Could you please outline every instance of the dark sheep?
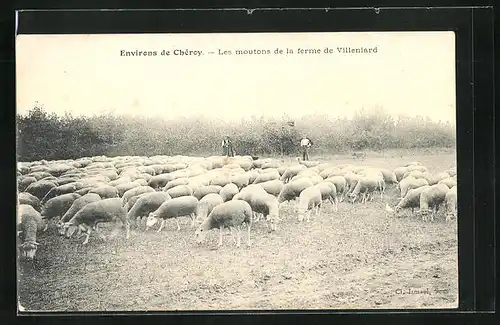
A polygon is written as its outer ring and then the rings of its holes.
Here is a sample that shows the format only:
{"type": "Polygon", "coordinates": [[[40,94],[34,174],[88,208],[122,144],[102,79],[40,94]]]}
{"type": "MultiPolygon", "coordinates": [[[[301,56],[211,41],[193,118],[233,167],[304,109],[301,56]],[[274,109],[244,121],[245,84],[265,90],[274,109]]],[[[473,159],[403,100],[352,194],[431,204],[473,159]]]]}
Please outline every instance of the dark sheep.
{"type": "Polygon", "coordinates": [[[101,200],[101,197],[97,194],[93,193],[89,193],[82,196],[73,201],[73,202],[69,209],[68,209],[57,223],[57,227],[60,235],[65,235],[65,230],[62,225],[72,219],[76,213],[85,206],[90,203],[96,202],[101,200]]]}

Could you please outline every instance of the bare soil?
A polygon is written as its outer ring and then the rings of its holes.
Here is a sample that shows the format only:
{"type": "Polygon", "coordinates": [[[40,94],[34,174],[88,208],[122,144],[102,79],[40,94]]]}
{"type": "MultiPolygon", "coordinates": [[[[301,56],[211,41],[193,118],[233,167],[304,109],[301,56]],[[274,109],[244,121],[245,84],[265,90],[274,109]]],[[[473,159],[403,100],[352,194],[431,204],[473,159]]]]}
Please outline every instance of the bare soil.
{"type": "MultiPolygon", "coordinates": [[[[92,233],[88,245],[81,245],[84,239],[65,239],[57,234],[54,226],[39,237],[40,246],[34,264],[19,263],[19,301],[27,311],[118,311],[155,310],[301,309],[442,308],[455,308],[458,303],[457,225],[455,220],[447,224],[442,214],[437,220],[424,222],[409,212],[397,216],[384,210],[387,202],[393,207],[398,201],[398,194],[395,188],[388,188],[385,198],[375,195],[374,201],[366,204],[340,203],[338,212],[334,212],[330,203],[324,204],[318,217],[313,215],[310,222],[298,222],[291,205],[286,205],[282,213],[283,221],[276,232],[269,232],[264,222],[253,223],[251,235],[252,247],[247,247],[246,231],[242,231],[242,246],[238,249],[227,231],[222,248],[217,249],[218,230],[210,231],[204,244],[197,245],[189,218],[180,218],[181,230],[177,231],[174,220],[169,220],[161,233],[152,230],[132,229],[130,240],[126,241],[124,231],[112,231],[110,225],[101,225],[106,240],[92,233]]],[[[455,155],[446,153],[437,155],[374,157],[365,160],[335,159],[335,164],[350,163],[392,168],[414,160],[419,161],[433,172],[443,171],[455,164],[455,155]]]]}

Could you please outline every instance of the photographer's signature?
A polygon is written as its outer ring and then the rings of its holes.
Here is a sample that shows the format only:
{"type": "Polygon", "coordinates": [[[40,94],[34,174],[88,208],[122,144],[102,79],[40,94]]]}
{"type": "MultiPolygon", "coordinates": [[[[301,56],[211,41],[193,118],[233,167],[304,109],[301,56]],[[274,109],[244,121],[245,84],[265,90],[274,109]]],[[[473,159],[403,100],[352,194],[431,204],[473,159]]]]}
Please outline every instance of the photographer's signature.
{"type": "Polygon", "coordinates": [[[448,292],[448,289],[442,289],[436,288],[432,289],[426,288],[397,288],[396,290],[395,288],[395,293],[399,295],[425,295],[440,294],[444,294],[448,292]]]}

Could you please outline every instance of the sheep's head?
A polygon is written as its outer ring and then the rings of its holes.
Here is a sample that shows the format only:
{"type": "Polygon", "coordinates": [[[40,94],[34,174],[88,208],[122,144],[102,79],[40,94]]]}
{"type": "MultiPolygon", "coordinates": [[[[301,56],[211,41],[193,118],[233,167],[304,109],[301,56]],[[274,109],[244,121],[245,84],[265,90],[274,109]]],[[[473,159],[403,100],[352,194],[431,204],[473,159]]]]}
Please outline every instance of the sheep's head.
{"type": "Polygon", "coordinates": [[[350,193],[348,194],[349,200],[347,200],[351,203],[354,203],[356,200],[358,196],[358,195],[354,193],[350,193]]]}
{"type": "Polygon", "coordinates": [[[158,221],[158,219],[156,215],[152,212],[148,215],[146,222],[146,227],[151,227],[157,223],[158,221]]]}
{"type": "Polygon", "coordinates": [[[65,233],[66,238],[70,238],[75,232],[79,227],[76,225],[68,223],[66,223],[62,225],[63,231],[64,235],[65,233]]]}
{"type": "Polygon", "coordinates": [[[20,253],[21,251],[21,256],[27,259],[33,259],[36,253],[37,249],[40,244],[34,241],[28,241],[30,242],[25,242],[19,245],[20,253]]]}
{"type": "Polygon", "coordinates": [[[56,226],[58,230],[59,235],[63,236],[65,234],[66,228],[64,227],[64,223],[60,221],[58,221],[56,225],[56,226]]]}

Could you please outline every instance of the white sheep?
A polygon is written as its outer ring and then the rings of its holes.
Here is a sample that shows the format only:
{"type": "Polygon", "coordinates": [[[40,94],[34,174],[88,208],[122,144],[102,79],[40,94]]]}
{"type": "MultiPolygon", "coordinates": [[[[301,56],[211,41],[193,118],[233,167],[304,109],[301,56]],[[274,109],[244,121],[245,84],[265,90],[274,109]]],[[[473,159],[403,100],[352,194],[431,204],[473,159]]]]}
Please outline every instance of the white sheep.
{"type": "Polygon", "coordinates": [[[200,223],[204,221],[208,216],[215,206],[217,206],[225,202],[221,196],[221,195],[214,193],[210,193],[202,198],[198,203],[195,214],[196,214],[196,218],[200,223]]]}
{"type": "Polygon", "coordinates": [[[446,217],[446,221],[449,222],[453,216],[453,218],[457,218],[457,186],[453,186],[446,194],[445,199],[446,208],[447,212],[446,217]]]}
{"type": "Polygon", "coordinates": [[[325,181],[315,185],[313,186],[316,187],[320,190],[321,194],[322,201],[327,200],[331,202],[333,207],[333,211],[338,211],[338,202],[337,191],[335,185],[330,182],[325,181]]]}
{"type": "Polygon", "coordinates": [[[423,220],[426,221],[429,211],[432,210],[432,212],[430,216],[430,220],[433,221],[434,217],[437,213],[441,205],[444,201],[447,193],[450,189],[444,184],[435,184],[423,190],[420,196],[420,210],[416,212],[422,215],[423,220]]]}
{"type": "Polygon", "coordinates": [[[222,198],[224,202],[226,202],[230,200],[234,197],[234,195],[238,194],[239,191],[238,186],[232,183],[228,183],[230,184],[227,184],[221,189],[219,193],[222,198]]]}
{"type": "Polygon", "coordinates": [[[219,239],[218,246],[219,248],[222,244],[223,229],[228,227],[235,241],[238,248],[241,242],[241,224],[246,223],[248,227],[248,246],[251,246],[250,232],[252,220],[252,208],[248,203],[242,200],[233,200],[221,204],[215,207],[209,215],[196,231],[195,234],[197,242],[202,243],[208,230],[215,229],[215,228],[219,229],[219,239]],[[235,228],[237,232],[237,238],[234,238],[233,231],[235,228]]]}
{"type": "Polygon", "coordinates": [[[177,230],[180,231],[180,226],[178,222],[178,217],[190,216],[192,220],[192,228],[195,224],[196,212],[196,208],[199,202],[197,198],[193,196],[183,196],[181,197],[173,198],[164,202],[163,204],[158,207],[158,209],[148,215],[146,222],[146,229],[148,229],[158,222],[162,218],[161,223],[159,228],[157,232],[161,231],[166,221],[166,219],[175,218],[177,226],[177,230]]]}
{"type": "Polygon", "coordinates": [[[322,198],[320,189],[316,186],[312,186],[305,189],[300,193],[299,198],[299,203],[297,208],[298,218],[299,221],[303,221],[306,214],[307,214],[307,219],[305,220],[309,223],[310,219],[311,212],[314,208],[316,216],[319,216],[322,203],[322,198]]]}

